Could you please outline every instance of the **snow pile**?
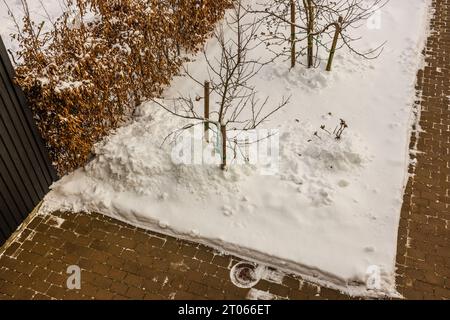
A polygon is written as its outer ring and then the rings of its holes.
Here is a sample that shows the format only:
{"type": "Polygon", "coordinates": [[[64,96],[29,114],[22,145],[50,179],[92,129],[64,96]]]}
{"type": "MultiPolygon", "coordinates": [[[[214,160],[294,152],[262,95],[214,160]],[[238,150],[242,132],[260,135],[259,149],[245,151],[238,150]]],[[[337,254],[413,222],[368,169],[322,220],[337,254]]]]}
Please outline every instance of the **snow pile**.
{"type": "MultiPolygon", "coordinates": [[[[261,78],[268,81],[281,81],[287,92],[300,90],[307,93],[325,91],[328,87],[333,86],[333,83],[347,80],[351,81],[352,77],[355,73],[363,73],[373,68],[373,65],[369,64],[361,57],[347,54],[346,52],[337,51],[334,60],[334,70],[337,72],[323,72],[323,68],[297,68],[292,70],[286,67],[286,61],[281,61],[277,60],[270,64],[261,71],[261,78]]],[[[326,61],[327,57],[321,57],[322,61],[326,61]]]]}
{"type": "MultiPolygon", "coordinates": [[[[170,135],[172,129],[181,126],[181,120],[168,116],[166,112],[149,103],[141,105],[137,110],[135,120],[132,124],[118,129],[116,133],[95,146],[95,152],[98,156],[89,163],[84,170],[89,178],[109,184],[117,192],[130,192],[145,196],[152,196],[156,199],[166,198],[169,190],[172,198],[176,197],[179,191],[184,191],[194,194],[199,197],[204,197],[211,192],[218,194],[225,192],[238,192],[236,182],[243,179],[250,174],[253,169],[252,165],[236,166],[230,166],[230,170],[224,172],[218,169],[217,164],[202,164],[194,165],[174,162],[173,145],[169,142],[162,143],[170,135]]],[[[202,145],[202,136],[194,136],[193,144],[202,145]]]]}
{"type": "Polygon", "coordinates": [[[270,65],[266,68],[263,76],[265,80],[270,81],[277,80],[283,82],[287,90],[298,90],[299,88],[310,91],[319,89],[323,89],[329,86],[329,82],[333,81],[335,77],[335,73],[326,73],[319,71],[321,70],[303,68],[299,70],[290,70],[286,68],[282,64],[278,64],[270,65]]]}
{"type": "MultiPolygon", "coordinates": [[[[346,177],[357,174],[360,168],[364,166],[369,162],[371,157],[367,145],[351,130],[345,133],[341,139],[336,139],[333,135],[323,131],[314,130],[308,123],[295,120],[295,125],[291,125],[280,137],[281,153],[281,167],[280,178],[295,185],[299,194],[311,200],[312,204],[316,206],[325,205],[331,205],[333,195],[337,189],[347,187],[349,183],[346,177]],[[337,177],[343,177],[336,182],[337,177]]],[[[332,118],[328,114],[325,118],[332,118]]]]}
{"type": "MultiPolygon", "coordinates": [[[[197,200],[205,198],[210,194],[222,195],[226,192],[240,193],[239,184],[258,173],[254,165],[244,162],[237,164],[231,162],[227,171],[218,170],[218,164],[187,164],[174,162],[173,147],[170,143],[161,144],[170,133],[170,128],[180,127],[182,121],[168,115],[163,111],[148,103],[140,106],[137,110],[134,122],[127,126],[118,129],[115,133],[96,145],[94,151],[97,156],[82,170],[84,175],[93,182],[92,186],[101,183],[110,186],[113,192],[126,192],[151,197],[155,200],[162,199],[181,200],[180,193],[185,192],[195,195],[197,200]]],[[[326,133],[318,133],[308,123],[295,120],[295,124],[283,129],[280,139],[281,150],[279,178],[296,186],[298,191],[317,205],[332,203],[330,197],[334,190],[333,183],[326,183],[327,177],[346,172],[350,174],[366,163],[369,158],[367,148],[363,142],[357,139],[351,131],[339,140],[326,133]]],[[[63,193],[71,191],[63,182],[52,188],[56,191],[63,187],[63,193]]],[[[86,192],[90,200],[94,200],[99,191],[94,186],[92,192],[86,192]]],[[[339,180],[338,185],[343,188],[348,184],[345,180],[339,180]]],[[[202,144],[202,136],[197,136],[193,143],[202,144]]],[[[214,146],[210,143],[205,150],[211,150],[214,146]]]]}
{"type": "MultiPolygon", "coordinates": [[[[42,213],[60,210],[99,212],[134,225],[198,242],[289,272],[300,273],[306,279],[353,294],[370,295],[395,295],[395,263],[398,224],[408,164],[408,148],[411,126],[414,85],[424,39],[428,1],[395,0],[382,9],[382,29],[362,28],[362,45],[369,48],[387,40],[385,51],[378,60],[368,61],[344,51],[337,53],[333,72],[327,73],[323,69],[305,70],[302,66],[289,71],[289,62],[265,66],[253,81],[263,100],[268,93],[272,101],[279,101],[282,96],[292,95],[290,104],[263,125],[265,129],[278,129],[279,158],[275,171],[263,174],[262,164],[235,163],[224,173],[214,164],[179,164],[175,146],[164,139],[187,123],[166,113],[154,103],[148,102],[140,106],[132,123],[118,130],[96,146],[94,159],[85,167],[63,178],[53,186],[42,207],[42,213]],[[348,126],[338,140],[333,133],[341,118],[348,126]]],[[[203,88],[186,77],[178,77],[164,94],[169,99],[180,95],[202,96],[203,88]]],[[[201,79],[205,72],[206,61],[200,53],[198,60],[189,64],[190,75],[201,79]]],[[[207,54],[218,56],[218,47],[212,39],[207,54]]],[[[211,152],[214,148],[214,141],[205,147],[211,152]]],[[[202,138],[193,136],[194,146],[202,138]]]]}

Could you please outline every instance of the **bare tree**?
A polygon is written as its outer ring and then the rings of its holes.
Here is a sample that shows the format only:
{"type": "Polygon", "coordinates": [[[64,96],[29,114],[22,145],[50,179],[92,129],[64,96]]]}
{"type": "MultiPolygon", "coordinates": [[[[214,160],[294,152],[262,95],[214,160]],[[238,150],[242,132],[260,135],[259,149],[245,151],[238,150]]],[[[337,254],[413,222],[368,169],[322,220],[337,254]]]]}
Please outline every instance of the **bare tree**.
{"type": "Polygon", "coordinates": [[[361,38],[350,36],[351,30],[360,28],[363,22],[370,18],[375,12],[387,4],[389,0],[274,0],[264,5],[259,5],[259,9],[246,8],[248,11],[259,15],[266,25],[266,31],[259,34],[259,39],[278,57],[283,56],[290,57],[292,68],[299,61],[301,56],[306,56],[306,64],[308,68],[317,67],[320,62],[319,50],[323,48],[328,54],[326,71],[330,71],[335,51],[341,48],[345,47],[354,53],[367,59],[377,58],[381,53],[384,43],[373,49],[362,51],[356,48],[353,43],[361,38]],[[306,43],[297,49],[298,44],[306,43]],[[285,30],[289,29],[290,33],[285,30]]]}
{"type": "Polygon", "coordinates": [[[227,165],[227,149],[235,150],[239,143],[236,139],[231,140],[227,138],[227,132],[240,130],[245,131],[255,129],[288,103],[289,99],[283,98],[279,104],[271,108],[267,107],[269,100],[268,96],[262,100],[258,98],[255,86],[250,83],[252,79],[268,61],[263,61],[259,58],[250,57],[250,52],[260,45],[259,41],[255,41],[261,22],[254,19],[249,22],[245,22],[248,17],[239,0],[230,17],[225,18],[225,23],[217,27],[214,32],[214,36],[220,48],[220,57],[210,57],[205,48],[204,53],[208,68],[208,76],[206,81],[200,80],[194,77],[186,70],[187,75],[198,84],[204,87],[204,113],[199,105],[200,97],[182,96],[174,99],[171,107],[157,100],[153,100],[170,114],[193,121],[176,131],[178,132],[203,123],[206,131],[212,130],[220,137],[221,145],[221,169],[225,169],[227,165]],[[209,107],[210,98],[209,94],[215,97],[217,104],[209,107]]]}

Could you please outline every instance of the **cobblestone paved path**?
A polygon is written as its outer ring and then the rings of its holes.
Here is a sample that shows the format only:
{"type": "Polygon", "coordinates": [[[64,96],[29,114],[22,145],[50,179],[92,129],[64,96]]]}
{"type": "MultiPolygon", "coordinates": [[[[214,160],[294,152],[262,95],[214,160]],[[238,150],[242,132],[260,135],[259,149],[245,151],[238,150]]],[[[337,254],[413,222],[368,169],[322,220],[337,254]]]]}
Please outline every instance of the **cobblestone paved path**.
{"type": "Polygon", "coordinates": [[[279,275],[275,271],[270,281],[262,280],[252,289],[241,289],[231,283],[229,275],[231,266],[238,262],[237,258],[217,254],[207,247],[142,230],[98,214],[55,213],[47,216],[35,216],[24,230],[6,249],[0,260],[0,299],[47,299],[51,298],[64,299],[233,299],[256,298],[262,293],[270,292],[274,298],[308,299],[331,298],[346,298],[331,290],[317,287],[290,276],[285,276],[281,282],[279,275]],[[67,277],[66,271],[69,265],[78,265],[81,269],[81,290],[68,290],[66,285],[67,277]]]}
{"type": "Polygon", "coordinates": [[[412,136],[410,147],[417,145],[419,152],[415,155],[417,162],[416,168],[411,167],[410,172],[414,175],[408,181],[401,214],[397,252],[397,259],[398,275],[397,279],[398,289],[406,298],[417,299],[450,299],[450,106],[450,0],[432,0],[435,16],[431,21],[431,34],[428,39],[425,52],[427,66],[418,72],[417,87],[419,94],[418,107],[421,111],[420,124],[421,131],[417,140],[412,136]]]}
{"type": "MultiPolygon", "coordinates": [[[[203,246],[148,232],[97,214],[83,214],[55,213],[50,216],[34,215],[18,236],[12,238],[0,251],[0,299],[126,299],[239,299],[260,297],[263,292],[270,292],[272,298],[311,299],[346,299],[349,298],[333,290],[318,287],[293,276],[286,276],[280,282],[275,271],[272,279],[260,281],[253,289],[241,289],[232,284],[229,277],[229,268],[240,259],[220,255],[203,246]],[[82,267],[82,286],[80,290],[66,290],[67,267],[74,264],[82,267]]],[[[410,168],[411,177],[407,185],[400,219],[397,262],[397,283],[399,292],[407,299],[450,299],[450,57],[450,0],[432,0],[436,13],[431,23],[433,31],[428,39],[426,53],[427,66],[418,73],[417,88],[419,93],[417,107],[421,112],[419,137],[412,136],[411,147],[417,145],[419,152],[412,154],[417,160],[416,166],[410,168]]]]}

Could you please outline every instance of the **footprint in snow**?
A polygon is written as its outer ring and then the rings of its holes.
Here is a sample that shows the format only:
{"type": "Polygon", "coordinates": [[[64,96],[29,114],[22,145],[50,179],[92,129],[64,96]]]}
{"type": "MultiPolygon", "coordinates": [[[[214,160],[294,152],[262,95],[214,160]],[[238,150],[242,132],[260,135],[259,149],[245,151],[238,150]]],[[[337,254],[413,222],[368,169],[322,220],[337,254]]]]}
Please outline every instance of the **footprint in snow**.
{"type": "Polygon", "coordinates": [[[338,186],[343,188],[348,186],[349,184],[349,182],[345,180],[341,180],[338,182],[338,186]]]}
{"type": "Polygon", "coordinates": [[[231,216],[233,213],[232,209],[227,206],[223,206],[222,209],[223,214],[226,216],[231,216]]]}
{"type": "Polygon", "coordinates": [[[163,201],[168,199],[169,196],[168,193],[165,192],[159,195],[159,199],[163,201]]]}

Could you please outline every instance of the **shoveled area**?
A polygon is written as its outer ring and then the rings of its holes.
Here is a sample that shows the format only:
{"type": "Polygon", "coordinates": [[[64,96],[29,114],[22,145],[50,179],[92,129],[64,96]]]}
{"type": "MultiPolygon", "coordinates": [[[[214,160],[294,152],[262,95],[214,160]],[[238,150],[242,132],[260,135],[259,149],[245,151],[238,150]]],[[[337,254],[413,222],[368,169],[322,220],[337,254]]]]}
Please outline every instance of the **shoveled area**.
{"type": "Polygon", "coordinates": [[[399,292],[409,299],[450,299],[450,66],[449,62],[450,50],[450,0],[433,0],[434,16],[431,21],[431,33],[428,39],[425,52],[426,58],[426,67],[418,72],[417,88],[420,98],[417,104],[421,111],[419,137],[412,136],[410,148],[417,144],[418,152],[412,154],[418,163],[411,167],[409,172],[413,174],[409,180],[406,188],[400,222],[397,252],[397,284],[399,292]]]}
{"type": "Polygon", "coordinates": [[[309,284],[292,276],[281,276],[274,270],[274,276],[262,280],[252,289],[237,288],[230,280],[230,268],[240,260],[236,257],[220,254],[204,246],[149,232],[117,221],[99,214],[77,214],[57,212],[51,215],[35,215],[4,249],[3,254],[0,258],[0,299],[182,299],[325,299],[346,298],[335,291],[309,284]],[[66,283],[69,276],[67,269],[71,264],[81,267],[81,289],[68,289],[66,283]]]}

